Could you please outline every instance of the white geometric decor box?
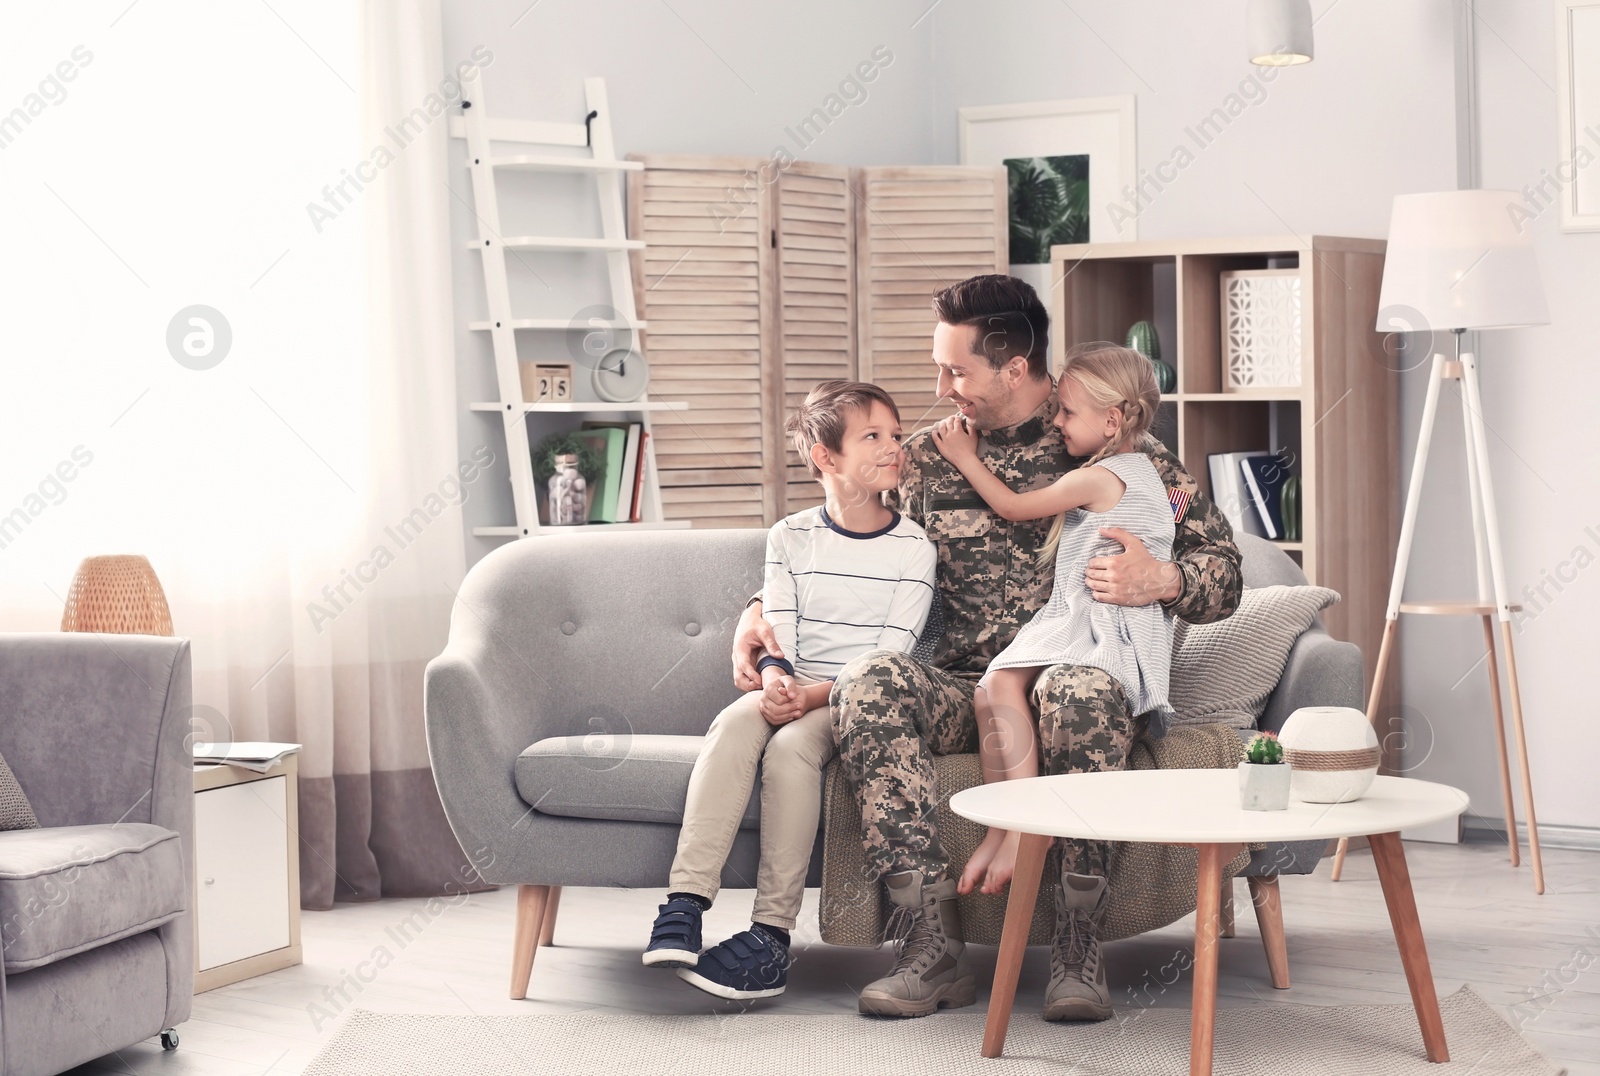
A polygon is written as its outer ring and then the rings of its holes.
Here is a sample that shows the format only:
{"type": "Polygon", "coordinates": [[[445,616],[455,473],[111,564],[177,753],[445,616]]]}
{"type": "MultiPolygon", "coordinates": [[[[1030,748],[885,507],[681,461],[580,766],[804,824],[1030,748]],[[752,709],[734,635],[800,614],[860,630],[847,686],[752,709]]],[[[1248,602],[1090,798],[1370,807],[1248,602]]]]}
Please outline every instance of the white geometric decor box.
{"type": "Polygon", "coordinates": [[[1300,279],[1299,269],[1234,270],[1220,273],[1220,289],[1223,353],[1223,392],[1237,392],[1270,388],[1299,387],[1301,383],[1301,338],[1302,328],[1300,279]]]}
{"type": "Polygon", "coordinates": [[[1292,771],[1290,795],[1295,800],[1314,803],[1339,803],[1359,799],[1366,793],[1377,773],[1381,757],[1380,745],[1373,725],[1361,710],[1349,707],[1311,706],[1298,708],[1286,720],[1279,734],[1285,757],[1292,771]]]}

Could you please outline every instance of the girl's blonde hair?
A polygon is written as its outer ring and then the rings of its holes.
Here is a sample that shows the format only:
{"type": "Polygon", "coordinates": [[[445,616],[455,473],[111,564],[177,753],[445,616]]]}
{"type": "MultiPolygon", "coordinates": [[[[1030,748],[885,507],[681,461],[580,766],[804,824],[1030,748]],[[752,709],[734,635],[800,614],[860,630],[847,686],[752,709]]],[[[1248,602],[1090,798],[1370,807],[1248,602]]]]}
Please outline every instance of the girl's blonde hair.
{"type": "MultiPolygon", "coordinates": [[[[1059,378],[1074,380],[1097,408],[1119,410],[1120,421],[1117,433],[1082,465],[1089,466],[1110,455],[1122,452],[1141,443],[1155,422],[1160,401],[1160,392],[1152,362],[1136,350],[1105,341],[1075,344],[1064,356],[1059,378]]],[[[1054,520],[1046,540],[1038,555],[1041,566],[1054,560],[1066,518],[1064,512],[1054,520]]]]}

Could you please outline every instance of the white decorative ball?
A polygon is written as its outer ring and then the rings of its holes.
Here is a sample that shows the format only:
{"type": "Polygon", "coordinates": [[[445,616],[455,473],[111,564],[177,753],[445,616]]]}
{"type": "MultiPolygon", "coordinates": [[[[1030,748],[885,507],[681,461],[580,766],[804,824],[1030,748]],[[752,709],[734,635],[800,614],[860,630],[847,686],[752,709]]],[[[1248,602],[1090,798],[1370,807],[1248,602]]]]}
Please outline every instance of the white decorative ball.
{"type": "Polygon", "coordinates": [[[1279,734],[1286,758],[1292,769],[1291,796],[1298,801],[1317,803],[1338,803],[1359,799],[1368,789],[1377,773],[1381,752],[1377,735],[1366,715],[1361,710],[1349,707],[1313,706],[1299,708],[1290,715],[1279,734]]]}

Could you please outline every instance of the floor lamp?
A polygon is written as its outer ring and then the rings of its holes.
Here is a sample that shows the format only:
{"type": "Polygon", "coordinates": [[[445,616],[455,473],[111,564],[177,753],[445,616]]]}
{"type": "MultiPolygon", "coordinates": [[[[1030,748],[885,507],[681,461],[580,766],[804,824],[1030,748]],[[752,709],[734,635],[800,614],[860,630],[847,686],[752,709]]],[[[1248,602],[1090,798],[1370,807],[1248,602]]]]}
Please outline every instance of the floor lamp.
{"type": "MultiPolygon", "coordinates": [[[[1494,622],[1498,618],[1523,788],[1535,893],[1545,892],[1512,629],[1513,605],[1505,576],[1475,356],[1460,349],[1465,331],[1541,325],[1549,320],[1530,235],[1520,231],[1511,208],[1520,205],[1520,195],[1510,191],[1466,190],[1397,196],[1394,201],[1379,304],[1379,332],[1452,332],[1455,357],[1434,353],[1402,523],[1385,624],[1368,706],[1369,717],[1375,721],[1400,613],[1480,616],[1486,647],[1511,865],[1519,865],[1518,841],[1501,699],[1494,622]],[[1402,596],[1441,385],[1446,379],[1461,382],[1467,466],[1477,573],[1476,601],[1404,602],[1402,596]]],[[[1348,842],[1341,839],[1331,874],[1338,881],[1348,842]]]]}

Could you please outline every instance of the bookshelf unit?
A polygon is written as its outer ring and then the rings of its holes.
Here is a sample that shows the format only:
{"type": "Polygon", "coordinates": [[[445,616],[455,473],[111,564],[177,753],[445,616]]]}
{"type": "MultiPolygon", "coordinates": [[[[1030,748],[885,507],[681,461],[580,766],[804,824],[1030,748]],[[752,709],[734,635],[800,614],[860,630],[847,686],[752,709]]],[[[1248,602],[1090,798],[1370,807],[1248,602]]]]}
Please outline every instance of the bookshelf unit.
{"type": "MultiPolygon", "coordinates": [[[[1122,343],[1135,320],[1150,320],[1156,325],[1163,358],[1177,371],[1176,391],[1165,395],[1155,433],[1176,453],[1209,496],[1212,492],[1208,457],[1215,452],[1283,450],[1301,484],[1301,542],[1275,542],[1300,564],[1310,582],[1338,590],[1344,599],[1322,614],[1331,635],[1361,646],[1368,684],[1372,681],[1384,619],[1401,511],[1399,374],[1384,352],[1376,324],[1385,245],[1383,240],[1320,236],[1281,236],[1053,246],[1051,311],[1058,355],[1073,343],[1101,339],[1122,343]],[[1301,379],[1299,387],[1224,390],[1220,275],[1226,271],[1268,268],[1296,269],[1300,279],[1301,379]]],[[[1398,691],[1391,678],[1375,719],[1389,759],[1389,723],[1398,713],[1398,691]]]]}

